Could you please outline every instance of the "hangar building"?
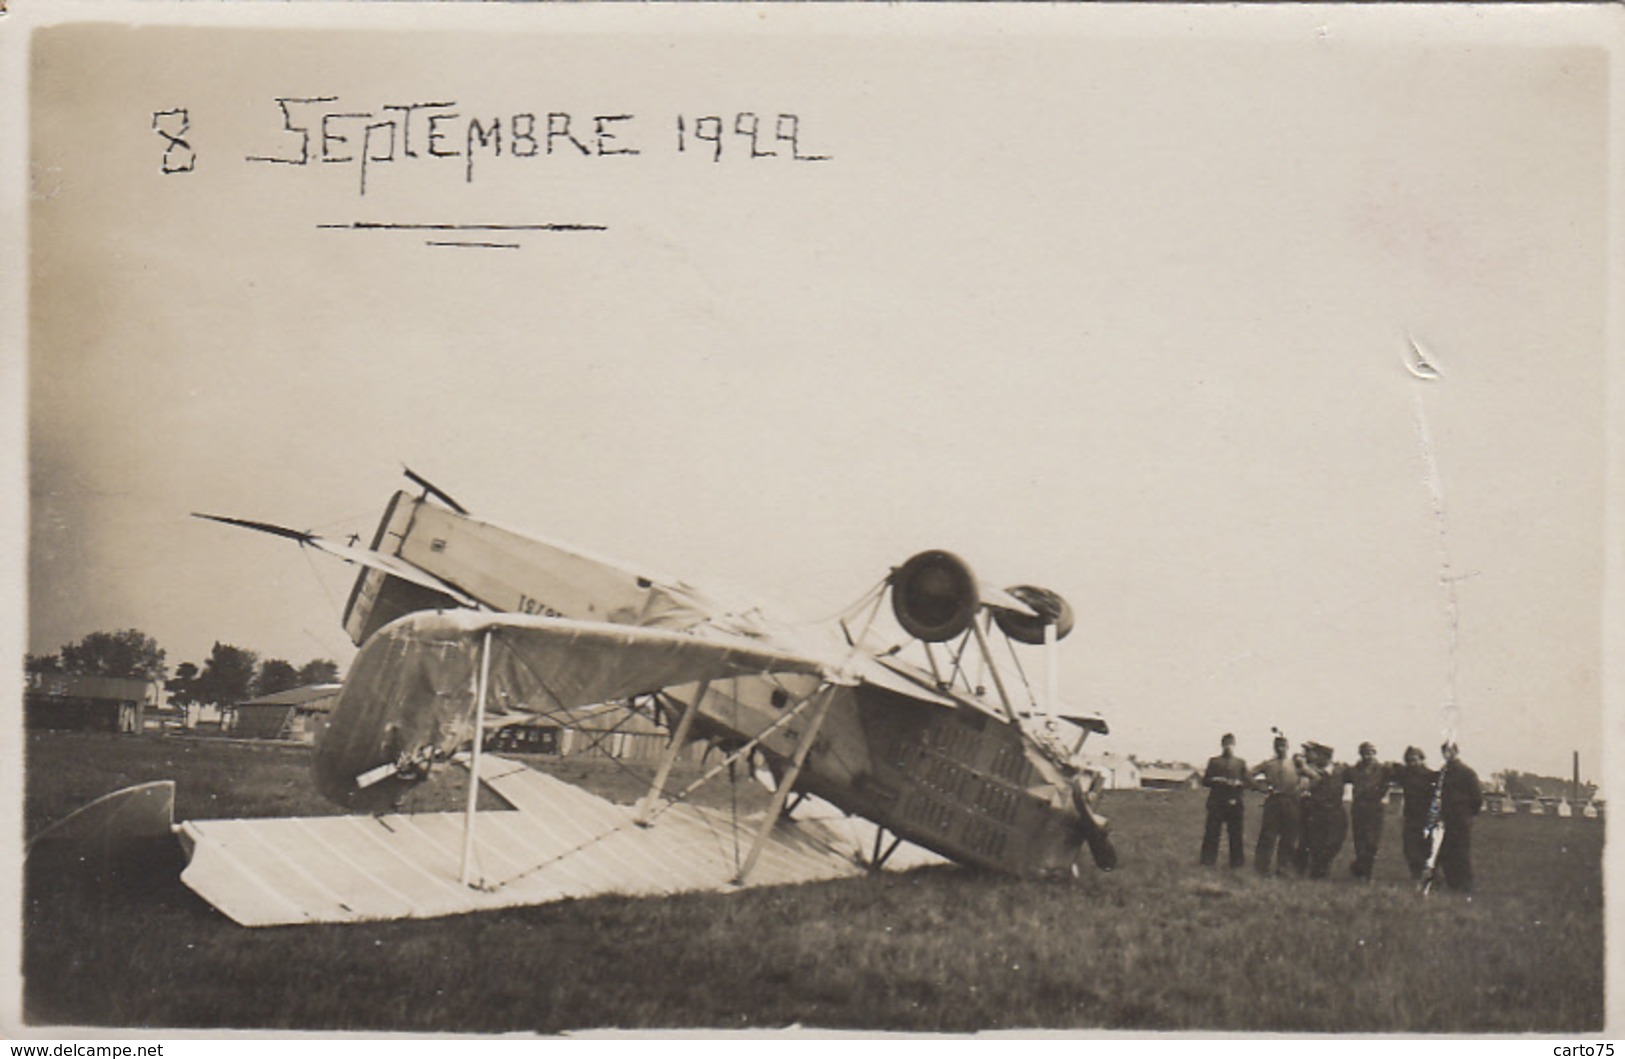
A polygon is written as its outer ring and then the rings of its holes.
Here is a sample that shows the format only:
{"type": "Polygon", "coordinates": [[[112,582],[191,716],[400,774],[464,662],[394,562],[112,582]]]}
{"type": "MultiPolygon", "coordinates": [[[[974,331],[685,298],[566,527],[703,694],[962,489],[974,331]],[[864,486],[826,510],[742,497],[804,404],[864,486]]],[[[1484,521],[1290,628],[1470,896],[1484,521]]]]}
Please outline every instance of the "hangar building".
{"type": "Polygon", "coordinates": [[[343,685],[332,683],[308,685],[263,696],[236,704],[231,733],[234,737],[279,740],[312,744],[327,721],[343,685]]]}
{"type": "Polygon", "coordinates": [[[27,672],[25,676],[24,698],[26,726],[30,728],[57,729],[87,729],[131,733],[141,733],[151,684],[145,680],[58,673],[27,672]]]}

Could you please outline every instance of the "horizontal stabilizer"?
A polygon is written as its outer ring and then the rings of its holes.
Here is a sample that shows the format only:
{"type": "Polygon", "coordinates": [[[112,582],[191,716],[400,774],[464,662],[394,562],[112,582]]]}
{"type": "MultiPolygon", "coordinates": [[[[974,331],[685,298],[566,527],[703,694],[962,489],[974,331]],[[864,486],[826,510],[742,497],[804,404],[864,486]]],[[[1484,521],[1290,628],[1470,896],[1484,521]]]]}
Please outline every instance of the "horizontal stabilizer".
{"type": "Polygon", "coordinates": [[[394,556],[329,540],[307,531],[301,531],[264,522],[195,512],[194,517],[249,529],[291,540],[351,563],[375,569],[413,583],[446,594],[465,607],[479,607],[478,601],[458,587],[394,556]]]}
{"type": "Polygon", "coordinates": [[[74,877],[104,883],[148,884],[172,877],[179,866],[172,827],[175,783],[166,780],[149,782],[115,791],[96,799],[38,834],[27,846],[28,872],[56,886],[74,877]]]}

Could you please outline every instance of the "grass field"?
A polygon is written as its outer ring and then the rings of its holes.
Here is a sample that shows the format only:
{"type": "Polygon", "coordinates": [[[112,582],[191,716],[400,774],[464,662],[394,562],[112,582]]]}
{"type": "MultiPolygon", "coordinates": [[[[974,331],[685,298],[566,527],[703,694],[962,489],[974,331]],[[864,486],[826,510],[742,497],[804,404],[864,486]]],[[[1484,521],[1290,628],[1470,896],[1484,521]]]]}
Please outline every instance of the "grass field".
{"type": "MultiPolygon", "coordinates": [[[[654,900],[610,898],[420,922],[249,930],[232,924],[171,878],[113,891],[31,877],[25,899],[24,1014],[33,1025],[502,1032],[610,1028],[829,1028],[953,1032],[1005,1029],[1482,1033],[1596,1031],[1603,1026],[1602,823],[1577,819],[1481,817],[1474,830],[1476,900],[1414,894],[1398,852],[1397,818],[1390,816],[1374,885],[1359,885],[1346,874],[1347,848],[1329,881],[1279,880],[1195,865],[1203,814],[1200,793],[1107,792],[1122,867],[1072,885],[1032,883],[947,867],[791,887],[654,900]]],[[[176,778],[180,818],[330,812],[304,781],[308,751],[150,736],[29,733],[25,814],[28,833],[99,794],[142,779],[176,778]]],[[[591,763],[571,766],[577,779],[612,783],[623,797],[636,789],[636,777],[591,763]]],[[[423,794],[423,807],[457,804],[451,785],[423,794]]]]}

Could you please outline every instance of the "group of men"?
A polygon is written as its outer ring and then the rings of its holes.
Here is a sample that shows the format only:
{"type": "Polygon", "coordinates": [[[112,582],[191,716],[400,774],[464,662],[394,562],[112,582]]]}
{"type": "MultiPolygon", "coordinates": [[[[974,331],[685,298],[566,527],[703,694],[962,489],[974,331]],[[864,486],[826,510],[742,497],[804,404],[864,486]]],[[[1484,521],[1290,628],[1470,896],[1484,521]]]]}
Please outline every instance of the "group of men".
{"type": "Polygon", "coordinates": [[[1208,761],[1202,784],[1209,788],[1200,863],[1209,867],[1217,864],[1221,832],[1227,832],[1230,867],[1239,868],[1246,864],[1243,842],[1244,796],[1249,789],[1263,792],[1262,818],[1254,854],[1255,870],[1284,877],[1290,871],[1313,878],[1326,878],[1352,824],[1354,855],[1349,871],[1358,878],[1370,881],[1382,834],[1386,795],[1397,788],[1403,796],[1402,831],[1403,851],[1413,879],[1422,880],[1432,855],[1429,816],[1436,800],[1443,836],[1434,865],[1449,889],[1472,893],[1471,821],[1481,808],[1482,793],[1477,773],[1460,760],[1457,744],[1448,741],[1441,749],[1444,760],[1441,770],[1428,769],[1423,751],[1413,746],[1406,749],[1403,763],[1381,763],[1371,742],[1361,744],[1358,764],[1349,766],[1333,762],[1333,748],[1314,742],[1304,743],[1300,754],[1289,756],[1286,736],[1276,734],[1272,757],[1251,770],[1234,751],[1235,737],[1227,733],[1221,738],[1221,753],[1208,761]],[[1344,788],[1352,789],[1348,812],[1344,806],[1344,788]]]}

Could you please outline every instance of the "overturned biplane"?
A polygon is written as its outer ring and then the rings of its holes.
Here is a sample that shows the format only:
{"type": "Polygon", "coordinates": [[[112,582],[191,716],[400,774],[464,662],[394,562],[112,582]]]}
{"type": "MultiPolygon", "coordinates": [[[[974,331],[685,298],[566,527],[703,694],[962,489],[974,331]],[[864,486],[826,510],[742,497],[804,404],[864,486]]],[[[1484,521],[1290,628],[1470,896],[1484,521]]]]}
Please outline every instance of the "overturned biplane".
{"type": "Polygon", "coordinates": [[[682,583],[476,520],[447,495],[413,475],[424,493],[394,495],[368,549],[244,519],[201,516],[286,537],[363,566],[345,609],[344,626],[359,648],[313,760],[316,784],[329,799],[371,815],[293,820],[187,821],[176,828],[191,860],[183,879],[234,919],[251,924],[426,916],[600,893],[655,893],[832,877],[882,866],[904,841],[956,862],[1031,877],[1076,876],[1084,848],[1107,871],[1117,862],[1104,820],[1092,808],[1099,782],[1076,759],[1086,735],[1107,730],[1102,719],[1058,710],[1054,697],[1056,643],[1071,629],[1072,613],[1059,595],[1029,585],[991,591],[947,551],[923,551],[899,566],[828,629],[775,623],[755,608],[735,608],[682,583]],[[479,752],[488,730],[604,702],[656,716],[671,739],[640,804],[623,808],[524,766],[479,752]],[[455,759],[515,808],[476,813],[472,777],[466,814],[391,814],[403,791],[455,759]],[[771,807],[726,841],[727,821],[684,800],[694,787],[738,762],[770,777],[771,807]],[[665,789],[680,750],[700,738],[724,750],[723,760],[681,793],[665,789]],[[792,814],[807,800],[871,824],[860,850],[827,819],[792,814]],[[1020,664],[1017,644],[1048,651],[1049,689],[1040,696],[1020,664]],[[887,594],[900,635],[879,628],[887,594]]]}

